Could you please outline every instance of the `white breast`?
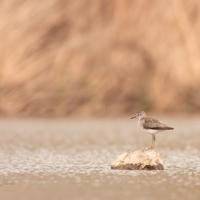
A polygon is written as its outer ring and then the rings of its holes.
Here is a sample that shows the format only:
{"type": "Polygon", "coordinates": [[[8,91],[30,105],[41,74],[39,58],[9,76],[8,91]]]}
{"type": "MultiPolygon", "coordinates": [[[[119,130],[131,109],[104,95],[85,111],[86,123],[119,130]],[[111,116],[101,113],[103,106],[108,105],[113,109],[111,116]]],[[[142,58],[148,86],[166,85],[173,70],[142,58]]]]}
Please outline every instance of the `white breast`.
{"type": "Polygon", "coordinates": [[[152,134],[155,134],[163,131],[164,130],[159,130],[147,129],[149,130],[145,130],[152,134]]]}

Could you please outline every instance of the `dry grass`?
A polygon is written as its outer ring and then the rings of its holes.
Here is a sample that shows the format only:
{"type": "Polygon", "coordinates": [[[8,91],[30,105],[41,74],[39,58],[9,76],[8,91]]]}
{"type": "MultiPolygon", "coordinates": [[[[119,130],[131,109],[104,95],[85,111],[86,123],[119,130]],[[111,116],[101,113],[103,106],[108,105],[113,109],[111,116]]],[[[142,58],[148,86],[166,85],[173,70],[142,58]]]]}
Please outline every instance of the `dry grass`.
{"type": "Polygon", "coordinates": [[[55,116],[78,115],[116,115],[127,114],[140,110],[149,110],[159,112],[200,112],[200,61],[199,38],[200,20],[199,16],[200,2],[196,0],[187,1],[134,0],[98,0],[94,1],[90,0],[27,0],[2,0],[0,4],[0,42],[1,46],[0,53],[0,112],[2,116],[55,116]]]}

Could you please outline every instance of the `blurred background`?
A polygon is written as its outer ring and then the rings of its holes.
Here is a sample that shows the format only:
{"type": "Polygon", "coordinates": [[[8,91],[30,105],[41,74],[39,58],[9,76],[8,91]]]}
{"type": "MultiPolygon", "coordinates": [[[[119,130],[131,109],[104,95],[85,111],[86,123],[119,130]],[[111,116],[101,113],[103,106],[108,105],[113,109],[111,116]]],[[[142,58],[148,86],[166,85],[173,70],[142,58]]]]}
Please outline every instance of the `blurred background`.
{"type": "Polygon", "coordinates": [[[199,35],[200,27],[200,2],[196,0],[185,1],[177,0],[148,0],[144,1],[138,0],[46,0],[1,0],[0,7],[0,116],[16,117],[53,117],[76,116],[119,116],[131,114],[141,110],[160,113],[200,113],[200,39],[199,35]]]}

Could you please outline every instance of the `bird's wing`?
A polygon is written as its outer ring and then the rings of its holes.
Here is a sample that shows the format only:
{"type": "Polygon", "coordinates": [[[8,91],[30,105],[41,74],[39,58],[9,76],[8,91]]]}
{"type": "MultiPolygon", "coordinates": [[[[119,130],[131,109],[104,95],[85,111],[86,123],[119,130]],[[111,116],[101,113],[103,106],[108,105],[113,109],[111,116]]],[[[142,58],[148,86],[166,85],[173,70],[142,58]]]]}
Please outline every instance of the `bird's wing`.
{"type": "Polygon", "coordinates": [[[143,128],[146,129],[161,130],[173,129],[173,128],[166,125],[156,119],[145,117],[143,119],[143,128]]]}

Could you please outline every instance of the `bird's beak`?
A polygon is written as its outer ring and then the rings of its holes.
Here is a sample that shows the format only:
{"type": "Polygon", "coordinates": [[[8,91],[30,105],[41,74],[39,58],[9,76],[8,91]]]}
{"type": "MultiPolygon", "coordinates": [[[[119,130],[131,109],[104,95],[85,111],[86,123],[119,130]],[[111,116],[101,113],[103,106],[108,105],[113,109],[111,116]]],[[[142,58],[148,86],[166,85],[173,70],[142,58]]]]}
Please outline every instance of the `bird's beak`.
{"type": "Polygon", "coordinates": [[[137,115],[134,116],[129,119],[132,119],[137,117],[137,115]]]}

